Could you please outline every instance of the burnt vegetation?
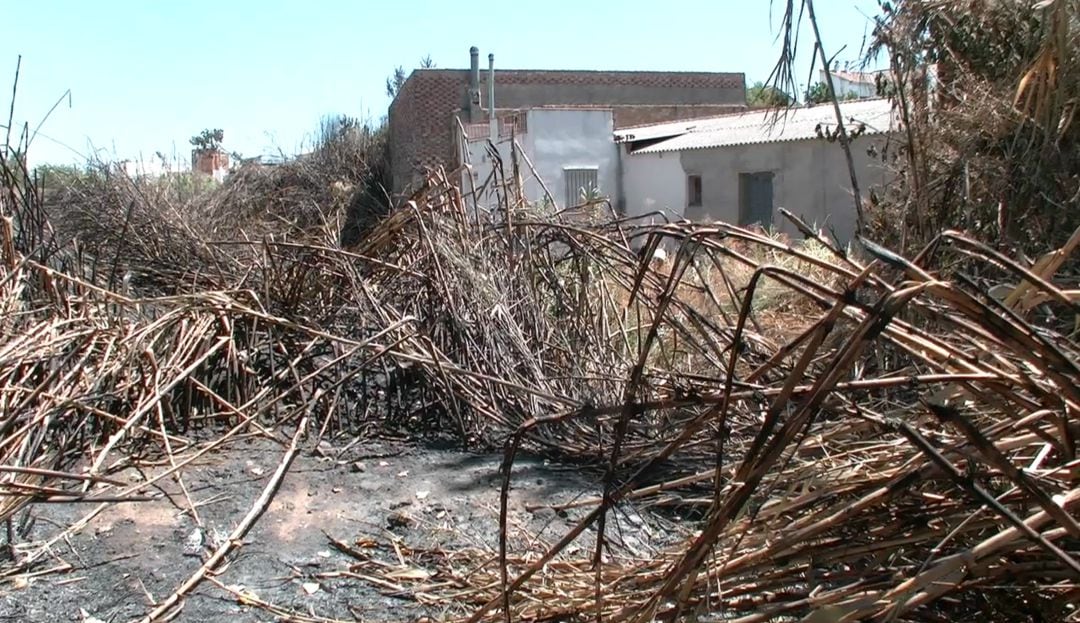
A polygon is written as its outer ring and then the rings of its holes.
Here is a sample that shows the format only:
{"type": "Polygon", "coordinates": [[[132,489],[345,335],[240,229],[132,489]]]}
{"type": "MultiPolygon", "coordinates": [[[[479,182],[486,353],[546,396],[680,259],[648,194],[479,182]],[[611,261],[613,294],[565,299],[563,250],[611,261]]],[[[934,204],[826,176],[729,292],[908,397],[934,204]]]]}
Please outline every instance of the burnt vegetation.
{"type": "MultiPolygon", "coordinates": [[[[1080,571],[1080,478],[1076,452],[1080,403],[1080,312],[1075,255],[1079,242],[1077,3],[1057,2],[884,2],[873,43],[890,55],[894,81],[884,86],[902,122],[884,157],[897,168],[893,186],[863,198],[866,243],[847,251],[800,222],[808,240],[794,241],[725,224],[639,224],[597,200],[561,214],[528,203],[507,171],[485,183],[501,185],[499,205],[482,205],[446,171],[435,171],[412,195],[394,203],[389,198],[385,132],[348,119],[327,118],[312,154],[273,166],[247,164],[219,186],[184,178],[132,179],[103,166],[75,172],[30,172],[20,140],[8,141],[0,169],[0,517],[7,525],[0,575],[6,581],[47,568],[52,546],[77,527],[58,526],[52,542],[25,542],[20,535],[38,503],[124,501],[154,494],[153,482],[121,483],[110,476],[139,460],[167,458],[181,476],[187,458],[245,435],[267,435],[283,443],[282,475],[301,441],[393,431],[504,454],[500,546],[442,551],[365,544],[378,587],[440,609],[449,621],[607,620],[872,621],[1076,620],[1080,571]],[[525,450],[595,470],[596,495],[554,509],[582,511],[564,533],[528,539],[505,511],[516,455],[525,450]],[[676,542],[626,550],[617,537],[629,507],[686,523],[676,542]]],[[[242,542],[245,524],[147,619],[160,619],[242,542]]],[[[783,63],[770,93],[789,92],[783,63]]],[[[798,1],[786,3],[788,28],[802,15],[798,1]]],[[[253,510],[273,496],[274,478],[253,510]]]]}

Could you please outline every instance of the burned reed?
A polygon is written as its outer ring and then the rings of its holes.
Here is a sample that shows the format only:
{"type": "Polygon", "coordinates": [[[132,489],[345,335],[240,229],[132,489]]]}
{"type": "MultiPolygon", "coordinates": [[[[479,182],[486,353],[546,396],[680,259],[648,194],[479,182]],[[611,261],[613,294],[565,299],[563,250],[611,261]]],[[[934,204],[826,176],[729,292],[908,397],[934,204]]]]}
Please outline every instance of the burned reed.
{"type": "Polygon", "coordinates": [[[964,618],[983,611],[1011,617],[1032,608],[1051,619],[1074,616],[1078,562],[1076,410],[1080,374],[1075,325],[1080,306],[1054,282],[1054,273],[1080,244],[1080,233],[1028,268],[957,232],[945,231],[912,261],[868,242],[865,260],[836,252],[830,257],[729,225],[676,224],[640,226],[617,220],[584,223],[532,218],[524,211],[477,228],[452,186],[430,185],[372,234],[373,246],[362,250],[410,267],[415,286],[383,294],[382,301],[425,327],[422,347],[413,339],[398,346],[418,366],[462,435],[495,439],[513,430],[505,445],[505,475],[523,446],[602,466],[596,498],[571,505],[587,512],[564,536],[541,548],[520,546],[508,515],[509,475],[503,484],[501,549],[415,558],[421,580],[399,589],[424,601],[459,606],[463,620],[687,620],[708,614],[726,620],[924,620],[964,618]],[[617,546],[618,516],[628,507],[693,509],[703,518],[686,541],[649,556],[617,546]],[[642,262],[631,248],[640,239],[678,247],[669,265],[642,262]],[[800,311],[778,332],[769,311],[779,301],[800,311]],[[989,276],[1021,285],[990,297],[989,276]],[[788,293],[756,304],[767,283],[788,293]]]}
{"type": "MultiPolygon", "coordinates": [[[[797,220],[810,242],[795,242],[725,224],[644,224],[615,215],[605,203],[554,214],[526,203],[514,178],[491,180],[500,199],[490,209],[436,170],[412,196],[343,248],[337,244],[346,204],[300,199],[308,211],[274,231],[288,207],[259,200],[265,195],[312,197],[285,173],[184,200],[124,178],[104,176],[64,197],[66,213],[86,218],[57,223],[40,183],[11,151],[3,161],[0,234],[0,516],[7,528],[0,576],[7,580],[66,569],[51,547],[108,505],[154,498],[160,478],[182,479],[189,463],[246,435],[267,436],[284,448],[279,469],[230,538],[144,620],[163,619],[234,551],[272,498],[302,439],[387,425],[505,452],[500,545],[496,550],[420,551],[397,542],[389,563],[371,564],[379,553],[340,543],[361,558],[352,577],[445,610],[457,620],[719,620],[896,621],[1013,618],[1035,611],[1046,620],[1075,620],[1080,572],[1080,467],[1076,455],[1080,377],[1076,296],[1055,275],[1080,245],[1080,231],[1035,262],[1014,258],[956,231],[941,232],[909,258],[867,242],[862,253],[845,253],[797,220]],[[539,542],[520,532],[509,513],[514,458],[525,449],[596,470],[595,496],[557,508],[577,512],[564,534],[539,542]],[[21,529],[37,504],[91,502],[84,520],[43,541],[23,542],[21,529]],[[687,531],[635,547],[618,537],[625,513],[632,509],[678,519],[687,531]],[[170,465],[156,480],[125,482],[115,477],[124,467],[146,461],[170,465]],[[671,251],[664,261],[644,261],[660,246],[671,251]]],[[[179,504],[197,520],[198,506],[188,498],[179,504]]]]}
{"type": "Polygon", "coordinates": [[[155,495],[152,483],[120,483],[109,474],[153,455],[170,460],[181,483],[186,462],[242,433],[279,436],[304,422],[310,435],[382,421],[452,436],[468,447],[503,446],[508,466],[521,447],[600,468],[595,498],[577,502],[582,519],[552,545],[525,547],[504,514],[501,551],[428,554],[412,562],[447,583],[399,581],[402,591],[428,603],[445,603],[467,620],[546,620],[579,616],[621,621],[682,620],[698,613],[750,622],[828,612],[838,620],[914,620],[961,616],[1006,603],[997,593],[1020,596],[1028,606],[1064,616],[1077,594],[1078,503],[1075,410],[1080,401],[1075,302],[1052,281],[1054,271],[1080,242],[1080,234],[1034,267],[1025,267],[956,232],[944,232],[913,261],[873,246],[866,260],[813,248],[723,224],[640,225],[612,218],[547,217],[508,201],[490,215],[470,204],[440,173],[348,250],[333,248],[330,228],[302,239],[199,245],[232,261],[185,268],[214,275],[218,289],[192,280],[183,292],[131,296],[115,291],[68,245],[43,255],[19,242],[49,236],[19,229],[46,220],[30,183],[7,184],[3,230],[3,374],[2,516],[9,526],[7,577],[40,567],[49,543],[19,543],[18,524],[33,504],[79,501],[108,504],[155,495]],[[626,507],[677,510],[700,519],[684,542],[657,544],[654,556],[620,550],[613,537],[626,507]],[[975,277],[997,272],[1022,285],[1002,300],[989,296],[975,277]],[[678,249],[666,262],[644,262],[634,249],[642,243],[678,249]],[[1052,310],[1058,324],[1031,321],[1038,310],[1052,310]],[[777,316],[778,304],[799,312],[777,316]]]}

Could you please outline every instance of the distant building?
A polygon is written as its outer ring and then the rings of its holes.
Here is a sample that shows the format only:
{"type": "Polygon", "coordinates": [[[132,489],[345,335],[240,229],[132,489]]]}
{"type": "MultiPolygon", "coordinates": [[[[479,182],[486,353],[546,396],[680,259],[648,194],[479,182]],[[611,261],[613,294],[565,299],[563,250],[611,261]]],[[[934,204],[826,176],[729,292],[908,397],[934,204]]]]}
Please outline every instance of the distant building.
{"type": "MultiPolygon", "coordinates": [[[[861,72],[842,70],[832,70],[832,77],[834,90],[838,98],[842,99],[847,98],[866,99],[879,97],[878,82],[883,78],[887,78],[889,74],[888,70],[869,72],[861,72]]],[[[827,79],[825,70],[819,70],[819,81],[825,83],[827,79]]]]}
{"type": "MultiPolygon", "coordinates": [[[[415,69],[400,88],[388,111],[393,189],[400,193],[426,169],[441,166],[451,171],[462,164],[471,152],[481,151],[487,140],[505,141],[512,131],[520,142],[532,144],[540,161],[543,153],[557,154],[563,149],[557,142],[572,138],[579,129],[589,135],[606,133],[603,153],[593,153],[584,145],[568,146],[573,161],[555,162],[545,169],[544,183],[561,188],[566,182],[563,169],[598,169],[598,183],[613,196],[617,194],[614,180],[605,179],[603,159],[618,159],[610,138],[613,129],[641,124],[709,116],[745,109],[745,82],[743,73],[603,71],[495,70],[490,55],[488,72],[480,71],[478,49],[471,48],[470,69],[415,69]]],[[[474,167],[481,165],[473,158],[474,167]]]]}
{"type": "Polygon", "coordinates": [[[494,154],[490,152],[489,133],[485,131],[487,124],[468,125],[460,139],[459,161],[469,165],[462,173],[462,186],[465,191],[478,190],[481,203],[491,203],[499,192],[492,176],[494,155],[502,162],[502,172],[507,176],[513,175],[515,154],[525,197],[534,202],[547,202],[558,208],[573,207],[599,197],[608,198],[617,209],[623,195],[618,146],[613,142],[616,114],[611,108],[586,108],[534,107],[500,119],[496,137],[494,154]]]}
{"type": "MultiPolygon", "coordinates": [[[[470,70],[415,70],[400,88],[389,113],[391,162],[395,191],[403,191],[427,169],[443,166],[466,193],[473,193],[481,204],[494,205],[501,198],[504,179],[517,174],[525,201],[550,204],[561,211],[607,199],[616,213],[631,217],[657,213],[670,220],[722,221],[740,225],[756,224],[795,235],[799,233],[779,216],[778,207],[786,208],[810,224],[830,230],[842,244],[851,240],[856,225],[847,160],[835,139],[836,121],[833,105],[794,108],[771,124],[772,111],[746,111],[743,73],[718,73],[495,70],[493,56],[485,73],[480,70],[477,48],[472,48],[470,70]]],[[[891,175],[880,157],[894,127],[891,103],[880,98],[841,102],[841,112],[850,135],[857,174],[865,198],[872,187],[886,183],[891,175]]],[[[836,71],[837,91],[863,97],[876,92],[876,76],[836,71]]]]}
{"type": "Polygon", "coordinates": [[[196,149],[192,151],[192,171],[203,174],[213,177],[218,183],[223,181],[229,170],[229,154],[219,149],[196,149]]]}
{"type": "Polygon", "coordinates": [[[131,178],[157,178],[173,170],[159,158],[151,158],[135,160],[129,159],[117,161],[114,165],[116,169],[131,178]]]}

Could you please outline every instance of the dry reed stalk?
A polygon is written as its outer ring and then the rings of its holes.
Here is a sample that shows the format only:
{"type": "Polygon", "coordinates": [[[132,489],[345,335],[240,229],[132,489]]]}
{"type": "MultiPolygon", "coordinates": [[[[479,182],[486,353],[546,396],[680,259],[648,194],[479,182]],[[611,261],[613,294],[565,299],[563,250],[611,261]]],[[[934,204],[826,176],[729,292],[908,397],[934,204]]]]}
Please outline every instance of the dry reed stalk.
{"type": "Polygon", "coordinates": [[[145,617],[141,619],[141,623],[150,623],[164,616],[210,573],[217,567],[234,548],[240,545],[244,537],[272,501],[297,452],[300,439],[306,432],[309,415],[305,413],[300,421],[289,445],[281,461],[247,514],[237,525],[227,538],[202,565],[167,598],[145,617]]]}

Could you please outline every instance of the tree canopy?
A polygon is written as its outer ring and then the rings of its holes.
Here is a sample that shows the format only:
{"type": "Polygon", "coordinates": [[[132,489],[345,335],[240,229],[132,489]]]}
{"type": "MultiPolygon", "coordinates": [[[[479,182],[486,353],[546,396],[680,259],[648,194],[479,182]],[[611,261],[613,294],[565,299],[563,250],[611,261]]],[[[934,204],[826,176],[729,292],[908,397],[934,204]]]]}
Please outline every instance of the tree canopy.
{"type": "Polygon", "coordinates": [[[219,149],[223,140],[223,129],[205,129],[199,134],[194,136],[190,139],[190,143],[197,149],[201,151],[213,151],[219,149]]]}
{"type": "MultiPolygon", "coordinates": [[[[385,87],[387,96],[392,99],[394,98],[408,77],[404,67],[399,65],[386,80],[385,87]]],[[[437,67],[430,54],[423,57],[420,61],[420,68],[425,69],[431,69],[437,67]]]]}
{"type": "MultiPolygon", "coordinates": [[[[827,84],[823,82],[818,82],[807,89],[805,96],[805,101],[809,104],[822,104],[830,101],[829,92],[827,84]]],[[[844,101],[858,99],[858,95],[850,91],[846,93],[837,93],[837,100],[844,101]]]]}
{"type": "Polygon", "coordinates": [[[746,99],[747,105],[752,108],[771,108],[788,106],[792,103],[793,99],[790,95],[772,86],[768,86],[759,80],[747,90],[746,99]]]}

